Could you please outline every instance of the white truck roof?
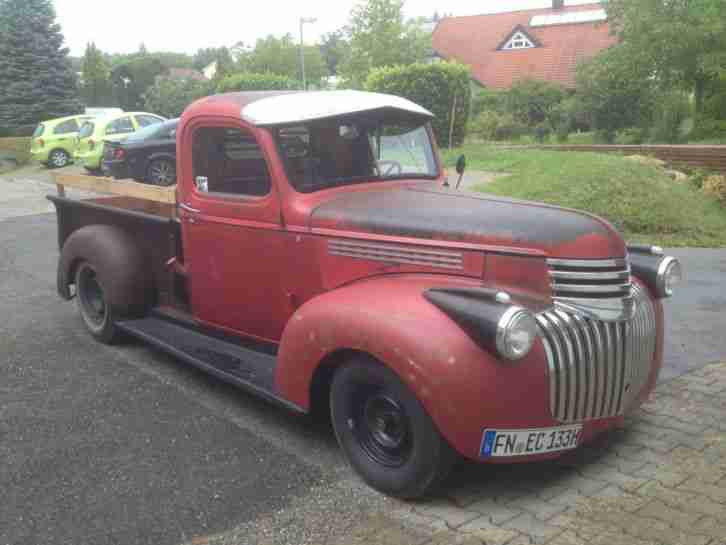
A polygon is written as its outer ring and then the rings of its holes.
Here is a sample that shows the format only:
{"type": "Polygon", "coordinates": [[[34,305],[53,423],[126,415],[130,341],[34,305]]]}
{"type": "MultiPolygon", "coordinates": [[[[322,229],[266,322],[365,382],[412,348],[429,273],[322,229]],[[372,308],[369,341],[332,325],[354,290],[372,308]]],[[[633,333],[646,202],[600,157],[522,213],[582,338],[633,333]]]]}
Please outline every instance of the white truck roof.
{"type": "Polygon", "coordinates": [[[430,111],[404,98],[392,95],[349,90],[341,91],[322,91],[279,94],[251,102],[243,107],[241,113],[243,120],[258,126],[288,125],[372,111],[391,109],[426,118],[434,117],[430,111]]]}

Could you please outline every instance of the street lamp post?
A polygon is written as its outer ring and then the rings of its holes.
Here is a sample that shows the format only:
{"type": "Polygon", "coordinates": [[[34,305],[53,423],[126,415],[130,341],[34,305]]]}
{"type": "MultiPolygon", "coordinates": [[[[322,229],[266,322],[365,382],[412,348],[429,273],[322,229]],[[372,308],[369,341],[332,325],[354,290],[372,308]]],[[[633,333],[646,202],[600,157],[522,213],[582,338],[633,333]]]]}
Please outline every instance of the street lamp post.
{"type": "Polygon", "coordinates": [[[303,32],[304,24],[308,23],[312,24],[317,22],[317,18],[306,17],[300,17],[300,59],[302,80],[303,86],[303,90],[307,90],[304,54],[304,41],[303,32]]]}

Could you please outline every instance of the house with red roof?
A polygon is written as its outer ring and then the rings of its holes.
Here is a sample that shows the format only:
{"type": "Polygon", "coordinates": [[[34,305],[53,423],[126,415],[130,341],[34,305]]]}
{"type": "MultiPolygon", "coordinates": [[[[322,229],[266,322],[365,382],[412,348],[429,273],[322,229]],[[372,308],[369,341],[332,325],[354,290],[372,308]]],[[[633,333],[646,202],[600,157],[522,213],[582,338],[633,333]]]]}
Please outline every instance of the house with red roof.
{"type": "Polygon", "coordinates": [[[440,58],[457,61],[471,66],[473,78],[486,87],[494,89],[507,89],[518,80],[527,78],[556,83],[572,88],[575,83],[575,70],[579,61],[593,56],[616,43],[617,38],[610,35],[606,12],[600,3],[566,6],[563,0],[552,0],[552,6],[548,8],[459,17],[447,17],[439,22],[432,35],[433,49],[440,58]]]}

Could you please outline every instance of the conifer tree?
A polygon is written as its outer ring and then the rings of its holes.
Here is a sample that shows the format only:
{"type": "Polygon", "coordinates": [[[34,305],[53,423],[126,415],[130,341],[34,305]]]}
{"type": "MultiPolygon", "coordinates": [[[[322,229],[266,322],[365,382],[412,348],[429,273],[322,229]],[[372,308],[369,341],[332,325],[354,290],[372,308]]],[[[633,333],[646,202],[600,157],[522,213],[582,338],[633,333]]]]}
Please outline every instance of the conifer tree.
{"type": "Polygon", "coordinates": [[[78,97],[77,78],[71,67],[60,26],[56,22],[56,14],[50,0],[0,0],[0,130],[14,131],[31,127],[44,120],[81,113],[82,105],[78,97]]]}

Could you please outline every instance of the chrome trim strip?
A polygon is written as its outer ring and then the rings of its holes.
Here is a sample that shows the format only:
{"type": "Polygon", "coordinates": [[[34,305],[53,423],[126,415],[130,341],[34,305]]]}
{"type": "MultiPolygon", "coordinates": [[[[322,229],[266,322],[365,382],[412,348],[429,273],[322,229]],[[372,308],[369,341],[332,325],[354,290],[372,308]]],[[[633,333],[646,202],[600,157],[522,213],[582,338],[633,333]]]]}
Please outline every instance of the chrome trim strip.
{"type": "Polygon", "coordinates": [[[392,263],[407,264],[456,270],[464,270],[463,253],[455,252],[439,251],[391,244],[336,240],[330,240],[328,244],[328,253],[332,255],[392,263]]]}
{"type": "Polygon", "coordinates": [[[626,283],[616,284],[601,284],[597,285],[587,284],[572,284],[552,283],[551,286],[553,290],[560,292],[567,292],[591,294],[608,293],[615,293],[621,291],[630,291],[631,285],[630,280],[626,283]]]}
{"type": "Polygon", "coordinates": [[[558,259],[549,258],[551,259],[547,259],[547,264],[552,267],[590,268],[626,267],[629,264],[627,258],[604,259],[598,260],[558,259]]]}
{"type": "Polygon", "coordinates": [[[614,280],[630,280],[630,275],[631,271],[629,267],[621,270],[610,272],[590,272],[568,271],[562,271],[553,269],[549,271],[549,275],[555,280],[597,280],[601,281],[614,280]]]}

